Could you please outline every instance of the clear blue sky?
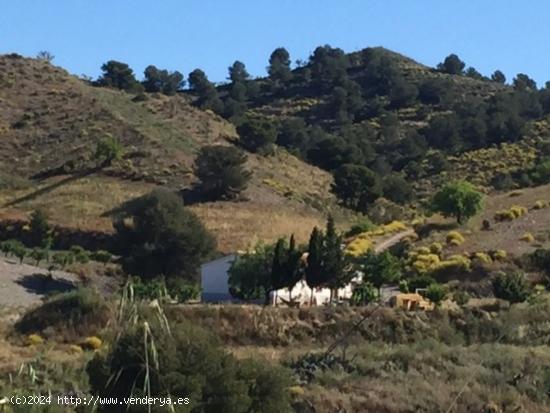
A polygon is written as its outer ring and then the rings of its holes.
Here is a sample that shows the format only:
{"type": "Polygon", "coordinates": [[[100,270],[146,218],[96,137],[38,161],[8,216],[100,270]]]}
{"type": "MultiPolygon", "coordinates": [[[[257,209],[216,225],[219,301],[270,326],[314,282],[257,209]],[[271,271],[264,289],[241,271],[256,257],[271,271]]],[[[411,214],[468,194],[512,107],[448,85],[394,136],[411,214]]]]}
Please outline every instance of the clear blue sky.
{"type": "Polygon", "coordinates": [[[48,50],[56,56],[54,62],[75,74],[98,76],[102,62],[112,59],[128,62],[140,78],[147,64],[182,72],[186,75],[196,67],[202,68],[212,81],[224,81],[228,65],[237,59],[242,60],[252,75],[263,75],[269,55],[274,48],[284,45],[290,53],[292,60],[307,58],[317,45],[328,44],[351,52],[369,46],[383,46],[409,56],[422,63],[433,66],[451,52],[457,53],[466,63],[486,75],[497,69],[502,70],[510,80],[517,72],[524,72],[534,78],[541,87],[550,77],[550,2],[543,0],[516,1],[507,0],[230,0],[0,0],[0,53],[14,52],[33,57],[39,50],[48,50]]]}

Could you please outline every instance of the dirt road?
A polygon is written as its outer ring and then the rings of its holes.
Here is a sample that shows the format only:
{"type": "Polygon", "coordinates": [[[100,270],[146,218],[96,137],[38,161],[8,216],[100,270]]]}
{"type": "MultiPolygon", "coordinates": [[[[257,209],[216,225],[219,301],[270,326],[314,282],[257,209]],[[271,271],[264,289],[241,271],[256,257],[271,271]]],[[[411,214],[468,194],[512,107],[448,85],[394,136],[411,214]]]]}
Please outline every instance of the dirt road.
{"type": "Polygon", "coordinates": [[[396,244],[403,239],[414,234],[415,232],[412,228],[398,233],[386,239],[379,244],[374,247],[374,252],[379,253],[384,251],[392,246],[396,244]]]}

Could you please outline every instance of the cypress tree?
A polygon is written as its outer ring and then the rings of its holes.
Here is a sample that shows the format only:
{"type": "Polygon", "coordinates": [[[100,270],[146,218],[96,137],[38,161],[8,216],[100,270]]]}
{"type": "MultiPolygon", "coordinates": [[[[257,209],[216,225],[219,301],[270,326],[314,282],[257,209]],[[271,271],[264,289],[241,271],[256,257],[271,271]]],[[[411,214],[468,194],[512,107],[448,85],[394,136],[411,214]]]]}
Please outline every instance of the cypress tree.
{"type": "Polygon", "coordinates": [[[284,270],[284,282],[285,286],[289,289],[289,298],[291,298],[291,292],[293,288],[296,284],[301,278],[302,274],[300,270],[300,259],[302,255],[300,251],[296,249],[296,246],[294,234],[292,234],[290,239],[284,270]]]}
{"type": "Polygon", "coordinates": [[[271,273],[271,281],[273,290],[277,290],[285,286],[285,269],[286,265],[285,252],[285,240],[281,237],[276,243],[274,251],[271,273]]]}
{"type": "Polygon", "coordinates": [[[333,217],[330,214],[327,221],[326,233],[324,238],[323,251],[323,275],[327,284],[331,290],[331,301],[335,290],[344,286],[348,281],[349,275],[345,270],[345,258],[341,247],[342,241],[341,236],[337,234],[333,217]]]}
{"type": "Polygon", "coordinates": [[[308,285],[312,290],[310,304],[312,304],[313,296],[313,288],[320,286],[324,282],[322,273],[323,269],[322,262],[323,236],[322,232],[315,226],[310,237],[308,248],[308,254],[306,272],[306,281],[308,285]]]}

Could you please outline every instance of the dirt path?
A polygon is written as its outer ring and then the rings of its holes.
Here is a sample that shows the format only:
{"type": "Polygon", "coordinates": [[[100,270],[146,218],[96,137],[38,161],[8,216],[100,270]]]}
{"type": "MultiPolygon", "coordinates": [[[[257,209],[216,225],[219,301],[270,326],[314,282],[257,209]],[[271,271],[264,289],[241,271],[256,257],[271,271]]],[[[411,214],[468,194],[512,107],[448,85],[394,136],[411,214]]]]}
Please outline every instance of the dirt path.
{"type": "Polygon", "coordinates": [[[4,258],[0,256],[0,307],[27,307],[41,302],[44,297],[54,292],[67,291],[74,288],[77,281],[76,275],[59,271],[52,271],[53,279],[47,279],[47,271],[41,268],[26,264],[19,264],[14,260],[4,258]]]}
{"type": "Polygon", "coordinates": [[[409,229],[398,233],[386,239],[379,244],[374,247],[374,253],[378,253],[382,252],[391,247],[399,242],[403,239],[414,234],[415,233],[413,229],[409,229]]]}

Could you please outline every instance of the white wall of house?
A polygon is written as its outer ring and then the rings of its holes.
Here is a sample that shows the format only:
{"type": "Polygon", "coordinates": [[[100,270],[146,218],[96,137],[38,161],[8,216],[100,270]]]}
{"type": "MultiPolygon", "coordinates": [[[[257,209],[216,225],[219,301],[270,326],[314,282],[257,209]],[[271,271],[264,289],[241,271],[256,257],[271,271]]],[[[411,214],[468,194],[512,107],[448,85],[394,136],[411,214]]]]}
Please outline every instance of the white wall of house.
{"type": "Polygon", "coordinates": [[[228,271],[235,258],[235,255],[228,255],[202,265],[201,268],[201,290],[202,288],[201,299],[202,302],[212,303],[217,302],[228,302],[235,301],[229,291],[229,285],[228,281],[229,275],[228,271]]]}
{"type": "MultiPolygon", "coordinates": [[[[229,291],[229,269],[232,263],[235,259],[235,255],[229,255],[201,265],[201,301],[207,303],[242,302],[232,297],[229,291]]],[[[285,305],[292,301],[302,306],[309,306],[312,300],[314,305],[324,305],[329,303],[331,295],[330,289],[326,288],[314,288],[312,298],[312,290],[307,284],[305,280],[300,280],[294,287],[291,292],[286,288],[274,291],[270,295],[272,305],[285,305]]],[[[338,290],[336,299],[350,299],[352,294],[352,283],[338,290]]],[[[359,281],[361,277],[356,277],[355,281],[359,281]]],[[[258,303],[263,302],[260,299],[258,303]]]]}
{"type": "MultiPolygon", "coordinates": [[[[313,288],[313,291],[307,284],[305,280],[300,280],[290,292],[288,288],[278,290],[271,293],[271,303],[274,305],[285,305],[290,302],[299,303],[300,306],[309,306],[312,301],[312,305],[324,305],[330,303],[331,291],[327,288],[313,288]]],[[[350,284],[345,287],[340,289],[339,289],[333,299],[350,299],[352,294],[352,285],[350,284]]]]}

